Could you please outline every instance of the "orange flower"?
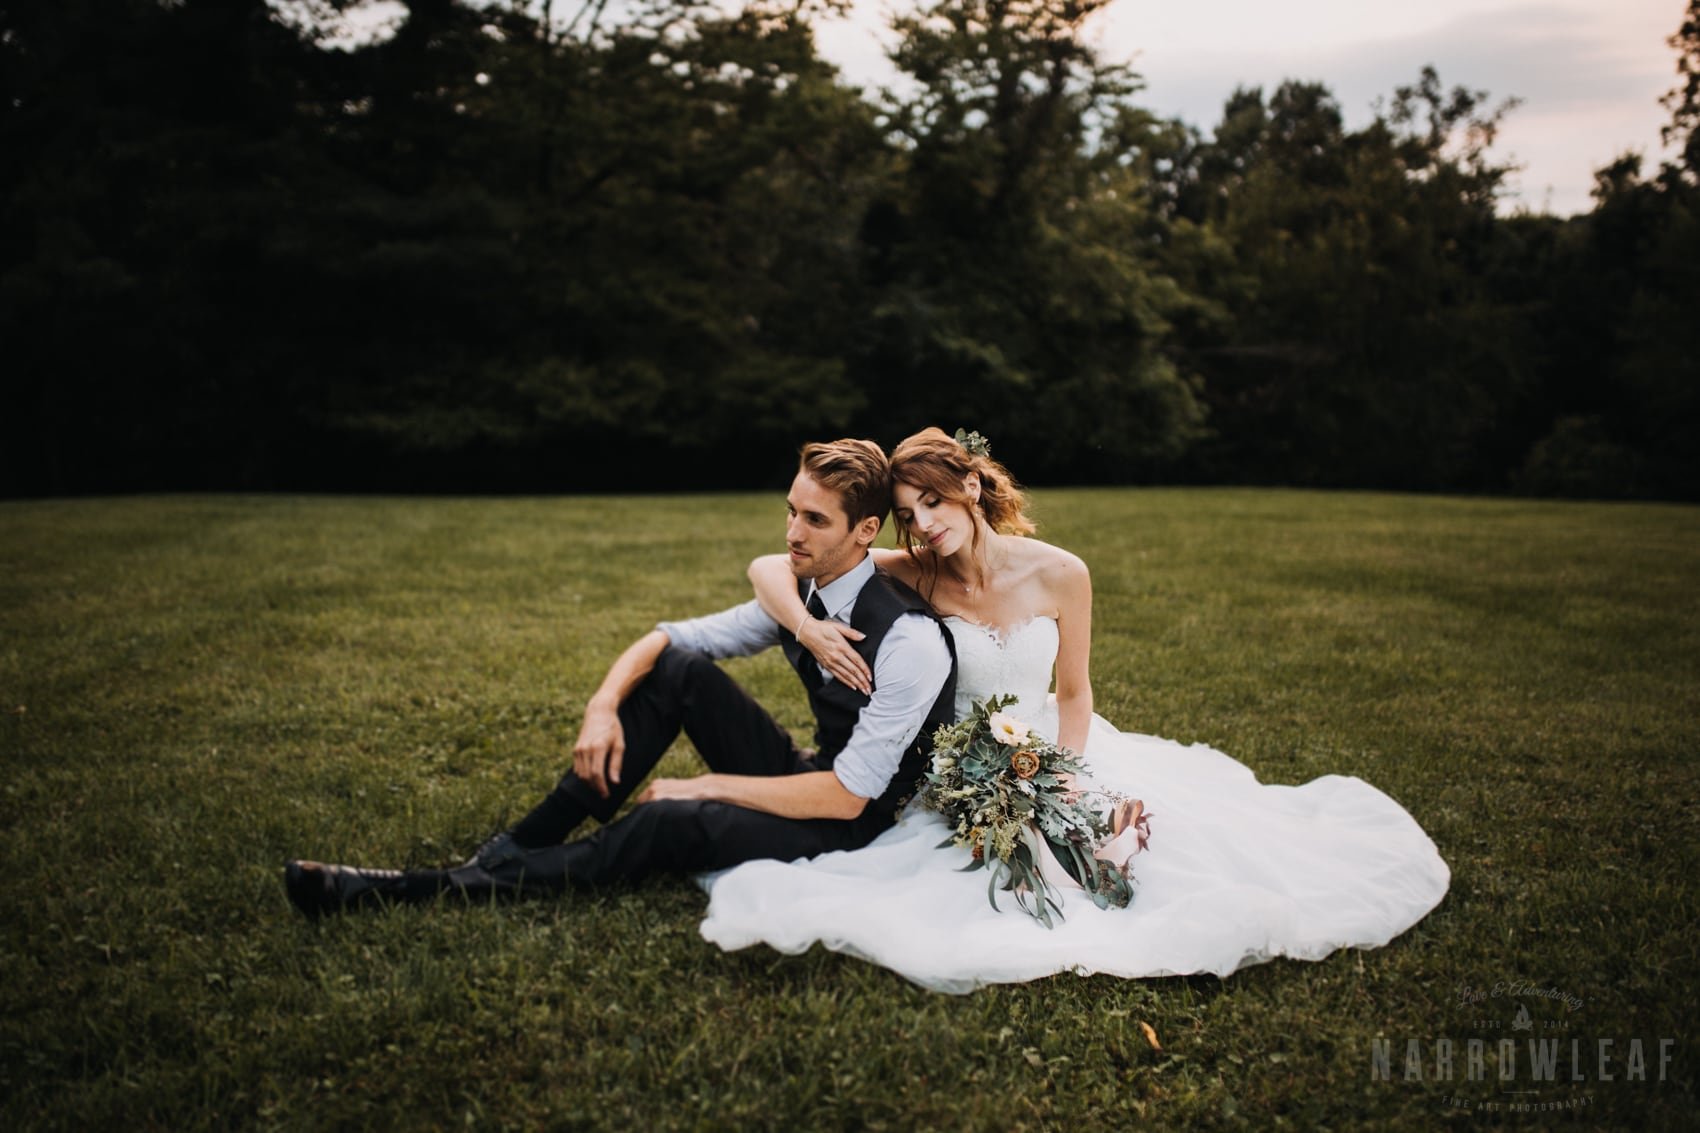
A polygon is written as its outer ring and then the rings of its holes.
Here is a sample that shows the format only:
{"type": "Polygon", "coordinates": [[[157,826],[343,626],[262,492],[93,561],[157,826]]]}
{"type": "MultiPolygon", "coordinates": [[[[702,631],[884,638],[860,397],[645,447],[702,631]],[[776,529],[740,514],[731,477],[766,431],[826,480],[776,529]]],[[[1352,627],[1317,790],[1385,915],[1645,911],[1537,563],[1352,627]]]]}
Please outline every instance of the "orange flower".
{"type": "Polygon", "coordinates": [[[1023,780],[1032,778],[1040,769],[1040,758],[1036,753],[1030,750],[1019,750],[1011,755],[1011,764],[1018,778],[1023,780]]]}

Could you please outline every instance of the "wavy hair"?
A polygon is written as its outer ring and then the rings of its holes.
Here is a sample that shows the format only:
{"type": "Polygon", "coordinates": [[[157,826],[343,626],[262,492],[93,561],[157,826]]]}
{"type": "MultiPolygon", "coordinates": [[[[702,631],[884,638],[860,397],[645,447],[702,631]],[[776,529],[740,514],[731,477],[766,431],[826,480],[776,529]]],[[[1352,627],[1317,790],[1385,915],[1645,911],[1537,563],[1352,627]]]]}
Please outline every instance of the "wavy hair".
{"type": "MultiPolygon", "coordinates": [[[[893,451],[890,462],[893,480],[981,512],[992,530],[1005,535],[1031,535],[1037,527],[1027,514],[1028,501],[1024,490],[1004,466],[985,453],[971,453],[953,437],[937,427],[929,427],[901,441],[893,451]],[[978,503],[969,495],[963,483],[970,472],[979,476],[981,490],[978,503]]],[[[916,557],[914,540],[906,524],[896,523],[898,543],[912,556],[916,557]]],[[[937,560],[929,557],[923,570],[928,597],[936,582],[937,560]]],[[[977,525],[974,536],[976,548],[980,537],[977,525]]]]}
{"type": "Polygon", "coordinates": [[[891,505],[891,475],[889,462],[878,445],[868,440],[846,438],[835,441],[809,443],[800,451],[799,472],[805,473],[839,497],[851,527],[870,516],[883,521],[891,505]]]}

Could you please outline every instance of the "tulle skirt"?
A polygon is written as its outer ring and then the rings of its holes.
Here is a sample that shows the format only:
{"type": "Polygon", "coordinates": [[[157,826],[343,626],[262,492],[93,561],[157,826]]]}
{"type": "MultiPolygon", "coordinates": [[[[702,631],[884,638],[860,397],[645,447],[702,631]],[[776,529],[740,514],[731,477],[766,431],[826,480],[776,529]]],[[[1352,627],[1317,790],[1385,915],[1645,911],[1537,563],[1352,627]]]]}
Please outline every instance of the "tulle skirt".
{"type": "MultiPolygon", "coordinates": [[[[912,805],[896,825],[865,848],[792,862],[756,861],[701,879],[711,898],[701,934],[727,951],[761,944],[795,955],[817,944],[876,963],[934,990],[960,994],[990,983],[1021,982],[1061,972],[1137,977],[1213,973],[1220,976],[1275,957],[1315,960],[1343,947],[1377,948],[1411,927],[1439,903],[1449,885],[1449,869],[1415,819],[1388,796],[1358,778],[1328,775],[1300,786],[1262,785],[1248,768],[1215,749],[1122,732],[1095,716],[1085,756],[1094,786],[1141,798],[1151,819],[1149,848],[1132,859],[1135,899],[1126,909],[1098,909],[1084,892],[1061,893],[1063,918],[1048,930],[1017,907],[1013,894],[998,893],[1000,913],[988,901],[987,871],[961,872],[968,855],[956,847],[938,847],[950,834],[941,817],[912,805]]],[[[1035,724],[1054,735],[1054,700],[1035,724]]]]}

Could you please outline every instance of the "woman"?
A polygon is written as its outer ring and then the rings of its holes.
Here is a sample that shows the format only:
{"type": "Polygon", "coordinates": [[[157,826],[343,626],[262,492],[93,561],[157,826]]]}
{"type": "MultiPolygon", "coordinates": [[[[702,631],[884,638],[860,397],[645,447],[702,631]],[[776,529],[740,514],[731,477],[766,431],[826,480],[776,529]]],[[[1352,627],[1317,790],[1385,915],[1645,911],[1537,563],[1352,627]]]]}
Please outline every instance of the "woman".
{"type": "MultiPolygon", "coordinates": [[[[1093,714],[1089,670],[1090,574],[1078,557],[1034,539],[1021,490],[974,433],[960,442],[933,427],[904,440],[892,454],[898,551],[875,551],[877,564],[928,596],[954,639],[958,657],[957,714],[993,694],[1019,697],[1009,712],[1083,756],[1091,780],[1084,789],[1140,797],[1154,820],[1149,852],[1134,859],[1135,901],[1128,909],[1099,910],[1083,896],[1064,902],[1065,919],[1049,930],[1013,909],[998,913],[986,900],[984,875],[960,873],[964,861],[939,816],[912,807],[899,824],[864,849],[792,863],[752,862],[712,879],[704,936],[729,950],[760,942],[791,953],[818,943],[883,964],[928,987],[953,992],[1069,971],[1133,977],[1210,972],[1220,975],[1278,955],[1315,960],[1343,946],[1378,947],[1411,926],[1444,897],[1450,872],[1415,820],[1387,796],[1355,777],[1326,776],[1300,787],[1260,785],[1250,770],[1214,749],[1121,732],[1093,714]]],[[[867,670],[842,640],[856,631],[809,617],[782,556],[751,564],[757,597],[782,626],[799,626],[798,637],[836,678],[865,689],[867,670]]]]}

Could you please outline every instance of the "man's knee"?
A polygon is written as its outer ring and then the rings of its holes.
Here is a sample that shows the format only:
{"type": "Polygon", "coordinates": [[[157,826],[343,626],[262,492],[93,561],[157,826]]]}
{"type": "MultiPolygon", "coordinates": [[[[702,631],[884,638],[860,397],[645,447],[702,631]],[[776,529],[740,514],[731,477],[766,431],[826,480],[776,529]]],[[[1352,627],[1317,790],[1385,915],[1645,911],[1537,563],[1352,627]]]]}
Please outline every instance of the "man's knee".
{"type": "Polygon", "coordinates": [[[628,817],[642,824],[658,828],[691,827],[700,826],[704,809],[724,805],[708,800],[686,799],[658,799],[633,808],[628,817]]]}
{"type": "Polygon", "coordinates": [[[725,804],[704,800],[667,799],[643,803],[585,840],[594,847],[595,861],[594,872],[602,878],[640,879],[654,872],[686,872],[708,868],[713,858],[712,848],[725,804]]]}
{"type": "Polygon", "coordinates": [[[655,840],[690,854],[712,843],[723,834],[730,816],[740,809],[716,800],[664,799],[642,804],[631,811],[630,816],[653,829],[655,840]]]}
{"type": "Polygon", "coordinates": [[[697,709],[740,695],[737,684],[706,655],[692,650],[669,646],[658,658],[652,670],[636,688],[623,707],[635,711],[647,711],[677,724],[697,709]]]}

